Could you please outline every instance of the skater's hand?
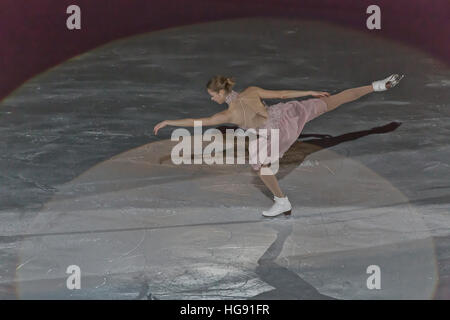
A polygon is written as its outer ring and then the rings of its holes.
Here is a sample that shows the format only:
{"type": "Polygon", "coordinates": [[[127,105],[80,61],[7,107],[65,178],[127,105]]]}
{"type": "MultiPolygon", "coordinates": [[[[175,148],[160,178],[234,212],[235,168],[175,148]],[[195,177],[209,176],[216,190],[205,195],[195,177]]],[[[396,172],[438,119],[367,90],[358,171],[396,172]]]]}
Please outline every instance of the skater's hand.
{"type": "Polygon", "coordinates": [[[331,95],[327,92],[311,91],[310,90],[310,94],[311,96],[319,98],[320,97],[327,97],[331,95]]]}
{"type": "Polygon", "coordinates": [[[165,120],[161,122],[156,125],[155,126],[153,131],[156,136],[157,134],[159,129],[160,129],[168,125],[168,124],[167,120],[165,120]]]}

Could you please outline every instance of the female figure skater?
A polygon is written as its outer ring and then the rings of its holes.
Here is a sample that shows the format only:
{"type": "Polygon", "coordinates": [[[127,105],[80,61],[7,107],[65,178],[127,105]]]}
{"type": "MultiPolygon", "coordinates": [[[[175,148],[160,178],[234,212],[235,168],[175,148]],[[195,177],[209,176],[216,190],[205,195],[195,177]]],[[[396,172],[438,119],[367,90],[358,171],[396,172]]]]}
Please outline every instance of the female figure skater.
{"type": "MultiPolygon", "coordinates": [[[[154,133],[157,134],[158,130],[168,125],[173,126],[194,126],[194,121],[202,121],[202,126],[208,126],[231,123],[245,129],[251,128],[258,129],[268,129],[267,145],[269,157],[261,162],[259,158],[257,163],[252,166],[264,183],[274,195],[274,205],[267,211],[263,211],[262,215],[268,217],[274,217],[281,214],[290,215],[292,207],[287,197],[281,190],[274,174],[261,174],[262,167],[268,167],[267,160],[275,161],[277,159],[270,159],[270,129],[279,129],[279,159],[297,139],[306,123],[322,114],[330,111],[345,103],[353,101],[365,95],[375,91],[384,91],[397,85],[403,77],[396,73],[382,80],[375,81],[370,85],[363,86],[345,90],[333,96],[326,92],[287,90],[266,90],[252,85],[239,93],[232,89],[235,83],[233,79],[219,75],[210,79],[206,85],[208,93],[213,101],[219,104],[228,103],[228,109],[208,117],[195,119],[165,120],[157,124],[154,128],[154,133]],[[293,100],[283,102],[267,107],[260,99],[290,99],[305,96],[313,96],[314,98],[301,101],[293,100]]],[[[256,151],[249,148],[249,153],[256,151]]]]}

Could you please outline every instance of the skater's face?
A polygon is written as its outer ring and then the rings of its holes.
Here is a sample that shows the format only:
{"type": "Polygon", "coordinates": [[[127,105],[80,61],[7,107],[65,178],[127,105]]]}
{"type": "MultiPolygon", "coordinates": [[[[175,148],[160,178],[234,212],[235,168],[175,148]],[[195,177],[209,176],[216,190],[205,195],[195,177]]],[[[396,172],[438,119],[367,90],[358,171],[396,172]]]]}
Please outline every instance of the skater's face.
{"type": "Polygon", "coordinates": [[[218,92],[213,91],[209,89],[207,89],[209,95],[211,96],[211,100],[215,101],[216,103],[221,104],[225,102],[225,96],[226,98],[225,92],[226,91],[222,89],[218,92]]]}

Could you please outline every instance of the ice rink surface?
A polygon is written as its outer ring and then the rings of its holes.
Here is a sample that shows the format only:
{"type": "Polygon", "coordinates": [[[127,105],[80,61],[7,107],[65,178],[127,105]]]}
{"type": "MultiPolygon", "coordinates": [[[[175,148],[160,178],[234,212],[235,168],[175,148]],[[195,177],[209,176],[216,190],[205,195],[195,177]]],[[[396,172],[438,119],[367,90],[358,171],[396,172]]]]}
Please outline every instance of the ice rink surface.
{"type": "MultiPolygon", "coordinates": [[[[450,299],[450,102],[450,73],[447,66],[417,49],[377,37],[321,22],[254,18],[230,20],[174,28],[116,41],[65,62],[32,79],[0,103],[0,298],[12,299],[434,299],[450,299]],[[382,79],[393,73],[406,74],[401,83],[390,91],[371,94],[323,115],[308,123],[297,141],[282,159],[278,177],[293,206],[291,218],[264,219],[260,213],[272,205],[269,192],[249,165],[175,165],[170,162],[169,153],[176,142],[169,141],[173,127],[162,129],[157,137],[152,133],[155,123],[167,119],[205,117],[226,108],[211,102],[204,85],[215,73],[236,77],[238,92],[251,85],[274,90],[314,90],[334,93],[382,79]],[[81,290],[67,290],[67,266],[78,265],[81,271],[81,290]],[[367,288],[367,267],[375,265],[381,269],[381,290],[367,288]]],[[[269,105],[280,101],[265,100],[269,105]]]]}

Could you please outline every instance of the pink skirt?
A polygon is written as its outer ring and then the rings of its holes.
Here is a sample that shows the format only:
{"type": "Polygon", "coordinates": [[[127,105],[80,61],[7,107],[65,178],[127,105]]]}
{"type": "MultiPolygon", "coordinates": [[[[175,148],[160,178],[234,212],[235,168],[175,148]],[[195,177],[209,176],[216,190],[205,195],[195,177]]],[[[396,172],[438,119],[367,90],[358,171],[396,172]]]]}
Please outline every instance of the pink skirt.
{"type": "Polygon", "coordinates": [[[267,164],[279,160],[290,147],[298,138],[305,124],[322,114],[326,112],[327,106],[325,102],[318,98],[314,98],[301,101],[294,100],[280,103],[267,107],[269,116],[267,121],[260,127],[255,130],[260,136],[249,144],[249,158],[251,166],[255,170],[259,170],[263,164],[267,164]],[[273,133],[270,129],[278,129],[278,144],[279,148],[278,155],[271,156],[272,141],[276,136],[271,137],[273,133]],[[262,148],[266,148],[267,152],[262,155],[258,153],[258,145],[262,148]],[[259,129],[267,129],[267,134],[262,136],[259,129]],[[253,158],[256,163],[251,163],[253,158]],[[264,154],[268,155],[265,158],[264,154]]]}

